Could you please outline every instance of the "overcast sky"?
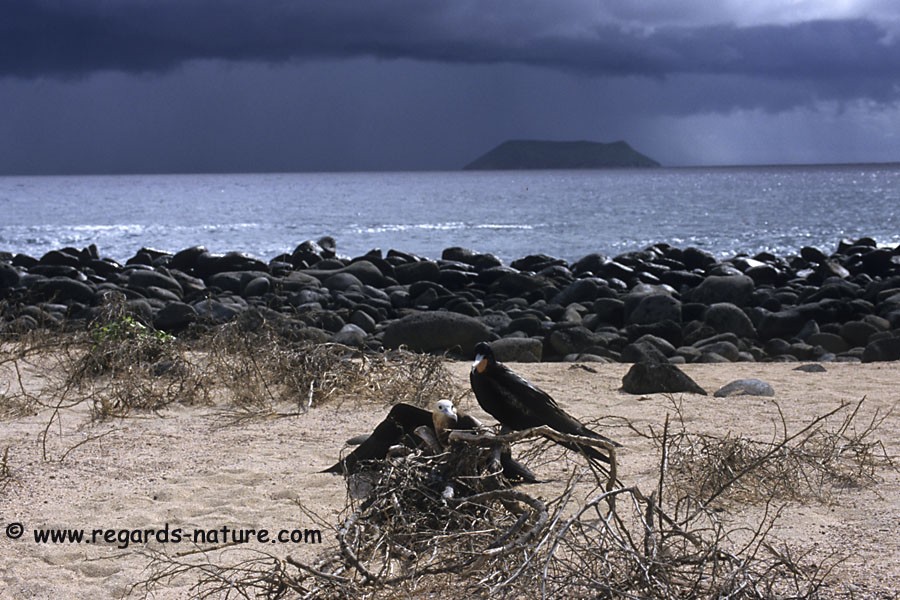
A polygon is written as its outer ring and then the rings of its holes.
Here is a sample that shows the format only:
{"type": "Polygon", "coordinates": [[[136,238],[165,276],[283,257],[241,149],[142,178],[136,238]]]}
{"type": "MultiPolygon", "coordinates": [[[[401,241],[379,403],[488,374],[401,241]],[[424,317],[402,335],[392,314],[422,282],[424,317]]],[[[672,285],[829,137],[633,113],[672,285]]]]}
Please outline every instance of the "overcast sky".
{"type": "Polygon", "coordinates": [[[624,141],[668,166],[695,165],[900,161],[900,3],[895,0],[446,0],[0,0],[0,173],[88,173],[456,169],[507,138],[624,141]]]}

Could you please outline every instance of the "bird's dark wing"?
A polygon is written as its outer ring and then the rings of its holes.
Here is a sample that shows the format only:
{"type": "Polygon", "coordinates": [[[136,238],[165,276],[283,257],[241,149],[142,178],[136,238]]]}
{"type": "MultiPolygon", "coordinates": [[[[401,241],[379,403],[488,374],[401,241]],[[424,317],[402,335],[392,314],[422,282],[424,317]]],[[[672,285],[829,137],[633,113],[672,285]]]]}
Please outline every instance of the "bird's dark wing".
{"type": "Polygon", "coordinates": [[[431,412],[427,410],[405,403],[398,403],[390,409],[387,419],[393,420],[407,433],[412,435],[416,428],[423,425],[431,426],[433,421],[431,412]]]}
{"type": "MultiPolygon", "coordinates": [[[[511,429],[518,430],[541,426],[547,426],[561,433],[591,437],[604,440],[614,445],[619,445],[591,430],[560,408],[556,402],[545,392],[512,371],[501,363],[495,363],[482,373],[473,370],[469,378],[477,400],[484,410],[492,415],[503,425],[511,429]]],[[[560,443],[565,447],[577,452],[582,452],[592,461],[610,462],[607,454],[601,450],[572,443],[560,443]]]]}
{"type": "Polygon", "coordinates": [[[454,429],[461,430],[477,430],[483,427],[483,424],[476,418],[466,413],[458,412],[458,417],[454,429]]]}
{"type": "Polygon", "coordinates": [[[503,425],[511,429],[520,430],[545,424],[542,414],[546,409],[556,407],[556,403],[549,395],[516,374],[500,363],[495,363],[482,373],[472,370],[470,377],[470,383],[480,406],[503,425]]]}
{"type": "Polygon", "coordinates": [[[513,372],[504,365],[500,365],[506,372],[508,395],[509,402],[516,402],[522,410],[534,424],[529,427],[547,425],[558,432],[600,439],[616,446],[621,446],[612,440],[588,428],[578,420],[563,410],[550,395],[513,372]],[[515,400],[509,396],[516,396],[515,400]]]}
{"type": "Polygon", "coordinates": [[[501,363],[496,363],[497,374],[496,379],[503,381],[505,386],[513,393],[525,399],[526,403],[534,405],[558,407],[556,401],[547,393],[522,377],[501,363]]]}
{"type": "Polygon", "coordinates": [[[384,459],[390,448],[398,444],[403,444],[414,448],[418,443],[418,439],[414,435],[415,429],[422,425],[432,426],[432,417],[429,411],[405,403],[397,403],[390,411],[387,417],[377,425],[371,435],[349,454],[323,472],[340,474],[356,472],[364,461],[384,459]]]}

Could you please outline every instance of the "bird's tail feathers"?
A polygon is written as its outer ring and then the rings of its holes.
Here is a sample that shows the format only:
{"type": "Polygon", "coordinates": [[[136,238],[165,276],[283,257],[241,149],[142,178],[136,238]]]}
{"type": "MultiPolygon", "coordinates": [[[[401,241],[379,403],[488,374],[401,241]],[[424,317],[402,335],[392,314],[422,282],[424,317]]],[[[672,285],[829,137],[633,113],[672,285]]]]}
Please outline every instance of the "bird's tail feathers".
{"type": "Polygon", "coordinates": [[[607,464],[611,463],[609,456],[599,449],[589,446],[579,444],[572,442],[560,443],[561,445],[575,452],[585,455],[588,460],[592,462],[599,461],[607,464]]]}

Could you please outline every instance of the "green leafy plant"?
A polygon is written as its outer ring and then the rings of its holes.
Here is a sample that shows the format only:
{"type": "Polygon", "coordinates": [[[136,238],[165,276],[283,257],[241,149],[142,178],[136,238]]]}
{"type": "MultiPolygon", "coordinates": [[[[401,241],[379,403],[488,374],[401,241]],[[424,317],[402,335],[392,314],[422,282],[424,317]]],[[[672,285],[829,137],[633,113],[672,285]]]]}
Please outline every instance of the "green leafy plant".
{"type": "Polygon", "coordinates": [[[115,319],[104,323],[97,323],[91,331],[91,337],[96,344],[127,340],[153,341],[161,343],[173,342],[176,338],[169,333],[148,327],[130,315],[122,315],[115,319]]]}

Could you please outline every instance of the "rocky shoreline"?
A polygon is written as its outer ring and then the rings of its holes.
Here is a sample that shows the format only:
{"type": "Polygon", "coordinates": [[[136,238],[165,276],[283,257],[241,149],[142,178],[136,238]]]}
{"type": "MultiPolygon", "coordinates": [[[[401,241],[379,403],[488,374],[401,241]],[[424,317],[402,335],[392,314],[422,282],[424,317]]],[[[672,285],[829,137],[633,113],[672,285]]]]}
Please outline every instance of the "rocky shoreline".
{"type": "Polygon", "coordinates": [[[573,263],[538,253],[505,265],[495,256],[457,247],[444,249],[441,259],[433,260],[394,250],[375,250],[355,258],[339,256],[333,238],[302,242],[292,253],[280,255],[267,262],[241,253],[212,254],[200,246],[173,253],[143,248],[123,265],[101,256],[96,247],[54,249],[40,258],[0,251],[0,336],[9,338],[37,328],[86,327],[111,295],[121,295],[136,319],[176,336],[242,319],[271,325],[291,339],[338,343],[371,350],[404,346],[419,352],[445,352],[466,359],[477,341],[493,340],[498,358],[505,361],[716,362],[743,361],[900,361],[900,248],[879,247],[874,239],[841,240],[833,253],[805,246],[795,256],[741,255],[720,261],[705,251],[662,244],[613,257],[591,254],[573,263]]]}

